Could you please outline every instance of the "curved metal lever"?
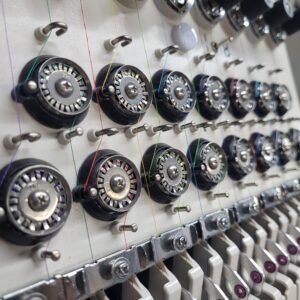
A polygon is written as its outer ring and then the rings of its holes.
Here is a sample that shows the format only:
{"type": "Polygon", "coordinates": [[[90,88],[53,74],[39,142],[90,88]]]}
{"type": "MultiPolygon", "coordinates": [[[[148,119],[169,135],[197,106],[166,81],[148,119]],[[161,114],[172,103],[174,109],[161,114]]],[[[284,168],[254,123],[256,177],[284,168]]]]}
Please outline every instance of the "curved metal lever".
{"type": "Polygon", "coordinates": [[[163,49],[159,49],[155,50],[155,53],[156,57],[160,59],[161,58],[166,54],[169,53],[167,54],[171,55],[179,51],[179,46],[177,45],[171,45],[163,49]]]}
{"type": "Polygon", "coordinates": [[[104,46],[107,51],[111,51],[116,48],[118,44],[120,44],[122,48],[132,43],[133,40],[131,36],[126,35],[122,35],[114,39],[110,39],[105,41],[104,44],[104,46]]]}
{"type": "Polygon", "coordinates": [[[26,140],[29,142],[34,142],[40,139],[41,138],[41,134],[37,132],[28,132],[30,133],[26,133],[14,136],[8,135],[4,137],[3,143],[6,149],[12,150],[17,148],[20,146],[21,142],[26,140]]]}
{"type": "Polygon", "coordinates": [[[40,27],[35,30],[34,32],[36,39],[40,41],[44,41],[49,36],[52,31],[52,30],[57,29],[55,33],[57,35],[55,36],[60,36],[67,32],[68,28],[67,24],[63,22],[52,22],[50,23],[44,27],[40,27]]]}

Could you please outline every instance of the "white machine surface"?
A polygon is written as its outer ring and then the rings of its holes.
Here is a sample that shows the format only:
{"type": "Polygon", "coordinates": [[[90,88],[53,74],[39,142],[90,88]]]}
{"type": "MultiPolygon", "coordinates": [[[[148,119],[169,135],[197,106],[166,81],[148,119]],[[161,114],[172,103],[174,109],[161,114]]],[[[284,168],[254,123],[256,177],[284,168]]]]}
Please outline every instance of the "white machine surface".
{"type": "MultiPolygon", "coordinates": [[[[196,7],[180,19],[168,18],[159,11],[160,2],[149,0],[141,5],[132,0],[133,8],[127,8],[118,1],[108,0],[0,0],[0,92],[1,96],[0,125],[0,140],[4,140],[7,135],[17,136],[21,133],[36,132],[41,134],[41,138],[31,143],[25,140],[15,149],[9,150],[3,146],[1,150],[0,163],[1,168],[13,161],[24,158],[35,158],[49,162],[61,172],[72,189],[76,186],[78,170],[86,158],[93,152],[107,148],[116,151],[132,161],[140,172],[143,154],[154,143],[165,143],[186,153],[191,142],[200,137],[221,145],[227,135],[235,135],[248,140],[252,133],[258,132],[269,136],[275,129],[286,133],[291,128],[299,129],[300,104],[285,43],[275,44],[269,36],[261,39],[256,38],[250,27],[238,34],[231,27],[226,17],[219,23],[212,25],[205,21],[196,7]],[[174,129],[151,136],[144,130],[129,138],[124,132],[125,127],[112,121],[95,102],[91,102],[88,114],[82,122],[76,126],[83,129],[83,135],[74,137],[64,145],[59,142],[57,136],[60,131],[42,125],[29,115],[22,104],[18,104],[11,99],[11,92],[18,83],[19,74],[27,62],[40,55],[51,55],[72,60],[86,72],[94,88],[97,74],[106,64],[119,63],[138,67],[150,80],[153,74],[160,69],[168,69],[182,72],[192,81],[197,74],[218,75],[224,82],[228,78],[238,78],[250,82],[255,80],[269,83],[286,84],[292,96],[292,109],[284,115],[285,122],[278,118],[272,122],[277,116],[273,113],[268,114],[264,122],[256,122],[257,116],[252,111],[243,119],[244,125],[225,126],[236,120],[230,112],[226,111],[215,121],[217,125],[193,131],[188,128],[179,133],[174,129]],[[172,28],[179,23],[187,23],[194,28],[198,37],[196,46],[188,52],[179,52],[159,58],[154,54],[157,49],[163,49],[175,43],[172,39],[172,28]],[[44,42],[38,41],[34,34],[35,29],[55,21],[67,23],[68,31],[58,37],[54,30],[44,42]],[[233,41],[222,44],[214,58],[196,64],[193,58],[211,52],[211,42],[219,42],[233,35],[233,41]],[[118,46],[112,51],[105,50],[104,41],[123,35],[131,36],[132,42],[124,47],[118,46]],[[118,128],[120,133],[110,136],[105,135],[94,143],[87,136],[90,130],[100,130],[106,128],[118,128]],[[226,63],[237,59],[243,59],[242,63],[226,68],[226,63]],[[264,68],[250,71],[251,67],[263,64],[264,68]],[[274,69],[283,69],[280,73],[269,74],[274,69]]],[[[243,183],[250,183],[246,189],[228,176],[212,190],[216,194],[229,193],[224,197],[210,198],[207,191],[199,190],[192,182],[186,192],[171,204],[178,207],[190,206],[191,210],[172,214],[166,213],[166,205],[153,201],[143,187],[137,203],[117,222],[121,224],[137,224],[138,228],[136,232],[127,231],[116,233],[112,230],[112,222],[98,220],[86,212],[81,203],[73,202],[70,214],[63,228],[50,239],[38,244],[50,251],[56,250],[60,251],[60,259],[54,261],[50,259],[38,260],[34,258],[36,246],[15,245],[0,238],[0,297],[43,280],[48,280],[59,274],[70,272],[115,252],[128,249],[132,246],[144,242],[165,232],[193,222],[206,215],[229,207],[241,200],[251,196],[256,196],[261,192],[298,177],[299,163],[291,160],[284,168],[275,165],[263,175],[255,170],[243,179],[243,183]]],[[[150,268],[153,287],[148,285],[149,299],[181,299],[176,293],[170,298],[172,288],[178,290],[175,282],[164,295],[159,295],[159,283],[155,283],[159,276],[166,276],[167,281],[181,271],[162,271],[160,264],[150,268]]],[[[145,125],[157,126],[169,123],[157,113],[152,104],[142,119],[132,127],[145,125]]],[[[201,123],[206,121],[194,108],[180,125],[192,122],[201,123]]],[[[133,279],[135,289],[147,294],[143,285],[133,279]]],[[[197,276],[204,276],[197,268],[195,255],[193,260],[197,276]]],[[[203,284],[207,287],[212,284],[206,276],[203,284]]],[[[122,299],[141,299],[137,297],[123,295],[122,299]]],[[[177,265],[185,264],[176,255],[177,265]]],[[[185,296],[180,293],[182,299],[201,299],[185,296]]],[[[97,299],[106,299],[104,294],[97,299]]]]}

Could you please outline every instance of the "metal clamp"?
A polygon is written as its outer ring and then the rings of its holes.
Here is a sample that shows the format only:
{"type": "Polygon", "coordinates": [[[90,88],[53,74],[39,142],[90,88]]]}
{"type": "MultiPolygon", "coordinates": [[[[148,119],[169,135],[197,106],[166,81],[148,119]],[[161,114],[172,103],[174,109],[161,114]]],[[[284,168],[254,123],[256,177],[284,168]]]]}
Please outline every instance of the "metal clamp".
{"type": "Polygon", "coordinates": [[[52,31],[52,30],[57,29],[56,32],[56,36],[60,36],[67,32],[68,28],[67,24],[63,22],[51,22],[53,23],[49,23],[47,26],[43,27],[37,27],[39,28],[35,29],[34,34],[37,40],[41,41],[42,42],[46,40],[50,35],[52,31]]]}
{"type": "Polygon", "coordinates": [[[121,35],[123,36],[118,36],[118,37],[113,39],[109,39],[104,42],[104,46],[107,51],[111,51],[115,49],[120,43],[121,47],[125,47],[130,44],[131,44],[133,40],[131,36],[125,35],[121,35]]]}
{"type": "Polygon", "coordinates": [[[177,45],[171,45],[163,49],[157,49],[155,50],[155,54],[158,59],[161,59],[164,55],[168,53],[170,55],[177,53],[179,50],[179,46],[177,45]]]}
{"type": "Polygon", "coordinates": [[[40,139],[41,138],[41,134],[37,132],[32,132],[28,133],[24,133],[19,135],[14,136],[10,135],[6,135],[3,140],[3,144],[6,149],[11,150],[18,148],[21,144],[22,141],[34,142],[40,139]]]}

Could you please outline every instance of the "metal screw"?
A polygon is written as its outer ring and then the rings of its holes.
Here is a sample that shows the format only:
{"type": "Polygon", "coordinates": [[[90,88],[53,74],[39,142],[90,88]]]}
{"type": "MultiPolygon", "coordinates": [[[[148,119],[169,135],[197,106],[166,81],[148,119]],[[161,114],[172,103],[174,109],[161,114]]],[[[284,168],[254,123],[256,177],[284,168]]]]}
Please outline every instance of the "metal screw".
{"type": "Polygon", "coordinates": [[[178,236],[174,237],[172,241],[173,247],[174,250],[178,251],[182,251],[186,249],[187,244],[187,240],[185,236],[183,235],[178,236]]]}
{"type": "Polygon", "coordinates": [[[69,140],[74,137],[78,136],[82,136],[83,134],[84,133],[82,128],[78,127],[76,129],[72,130],[67,133],[66,134],[66,138],[69,140]]]}
{"type": "Polygon", "coordinates": [[[241,58],[237,59],[236,59],[229,62],[225,62],[224,65],[227,70],[229,67],[238,65],[243,63],[245,61],[241,58]]]}
{"type": "Polygon", "coordinates": [[[133,232],[137,232],[138,230],[138,225],[135,223],[133,223],[129,225],[122,224],[124,225],[119,225],[118,230],[121,232],[128,231],[133,232]]]}
{"type": "Polygon", "coordinates": [[[98,194],[98,192],[96,188],[92,187],[90,187],[89,189],[88,187],[87,193],[88,191],[88,195],[92,198],[96,198],[98,194]]]}
{"type": "Polygon", "coordinates": [[[219,42],[211,42],[211,46],[213,50],[213,51],[218,52],[219,48],[219,47],[228,42],[232,42],[234,39],[234,37],[232,36],[230,36],[226,38],[219,42]]]}
{"type": "Polygon", "coordinates": [[[253,201],[249,203],[249,208],[248,206],[249,211],[252,215],[252,213],[257,213],[259,210],[259,205],[254,199],[253,201]]]}
{"type": "Polygon", "coordinates": [[[123,279],[127,277],[129,274],[130,268],[128,260],[125,258],[121,258],[123,257],[119,258],[115,261],[113,262],[112,267],[112,274],[115,274],[119,279],[123,279]]]}
{"type": "Polygon", "coordinates": [[[250,73],[254,71],[255,70],[260,70],[266,67],[264,66],[266,65],[261,64],[257,64],[257,65],[250,67],[249,66],[249,71],[250,73]]]}
{"type": "Polygon", "coordinates": [[[50,250],[46,250],[41,252],[41,258],[44,259],[48,259],[48,258],[52,260],[53,261],[58,261],[60,259],[61,255],[60,251],[56,250],[48,251],[50,250]]]}
{"type": "Polygon", "coordinates": [[[229,222],[228,218],[224,216],[220,216],[217,218],[216,225],[219,230],[224,230],[228,228],[229,222]]]}
{"type": "Polygon", "coordinates": [[[207,60],[211,60],[215,57],[216,53],[214,52],[209,52],[205,54],[200,56],[195,56],[194,59],[195,64],[199,64],[200,63],[204,60],[207,61],[207,60]]]}

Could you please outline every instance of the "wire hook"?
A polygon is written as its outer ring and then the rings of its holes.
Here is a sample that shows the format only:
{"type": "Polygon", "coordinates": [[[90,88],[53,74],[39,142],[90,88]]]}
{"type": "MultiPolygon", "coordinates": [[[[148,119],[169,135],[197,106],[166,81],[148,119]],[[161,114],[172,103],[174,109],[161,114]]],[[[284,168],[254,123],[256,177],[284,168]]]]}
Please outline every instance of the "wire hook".
{"type": "Polygon", "coordinates": [[[67,24],[62,22],[53,22],[51,23],[50,23],[44,27],[38,27],[34,32],[36,39],[43,42],[47,38],[48,38],[53,29],[57,29],[55,33],[56,33],[56,36],[60,36],[67,32],[68,28],[67,24]]]}

